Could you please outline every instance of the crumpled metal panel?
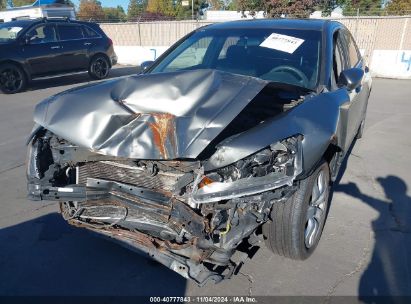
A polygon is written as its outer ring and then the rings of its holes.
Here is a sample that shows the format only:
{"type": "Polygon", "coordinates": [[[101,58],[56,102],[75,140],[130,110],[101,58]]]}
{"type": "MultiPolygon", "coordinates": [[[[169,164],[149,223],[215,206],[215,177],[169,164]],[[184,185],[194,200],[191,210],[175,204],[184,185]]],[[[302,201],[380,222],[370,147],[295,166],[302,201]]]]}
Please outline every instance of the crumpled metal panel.
{"type": "Polygon", "coordinates": [[[264,122],[242,134],[229,138],[218,145],[218,149],[204,165],[204,169],[207,171],[226,166],[250,155],[264,148],[285,138],[300,134],[304,136],[302,143],[303,159],[303,172],[306,173],[318,162],[331,142],[333,142],[344,151],[347,151],[356,133],[347,134],[345,126],[347,119],[343,117],[348,115],[347,106],[351,102],[345,89],[341,89],[334,92],[324,93],[318,95],[307,97],[304,102],[286,113],[286,115],[280,115],[264,122]]]}
{"type": "Polygon", "coordinates": [[[122,157],[142,159],[163,159],[196,158],[207,146],[269,82],[260,79],[212,70],[195,70],[156,74],[137,75],[99,83],[70,90],[46,99],[35,107],[34,121],[59,136],[73,143],[102,154],[122,157]]]}

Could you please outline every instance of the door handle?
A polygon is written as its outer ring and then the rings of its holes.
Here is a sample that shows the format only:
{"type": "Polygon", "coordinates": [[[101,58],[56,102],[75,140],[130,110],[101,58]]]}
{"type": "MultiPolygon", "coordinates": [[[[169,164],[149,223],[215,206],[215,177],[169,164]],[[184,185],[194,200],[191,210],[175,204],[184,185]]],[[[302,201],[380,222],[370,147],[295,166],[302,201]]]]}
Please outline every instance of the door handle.
{"type": "Polygon", "coordinates": [[[52,46],[51,49],[60,49],[60,46],[52,46]]]}
{"type": "Polygon", "coordinates": [[[89,46],[93,43],[89,43],[88,42],[84,43],[85,46],[89,46]]]}

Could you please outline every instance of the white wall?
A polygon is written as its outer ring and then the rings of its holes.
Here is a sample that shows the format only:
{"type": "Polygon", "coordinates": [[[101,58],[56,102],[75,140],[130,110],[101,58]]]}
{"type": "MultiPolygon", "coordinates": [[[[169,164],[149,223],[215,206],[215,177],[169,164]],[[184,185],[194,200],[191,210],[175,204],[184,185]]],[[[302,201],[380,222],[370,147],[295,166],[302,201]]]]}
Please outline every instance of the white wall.
{"type": "Polygon", "coordinates": [[[405,79],[411,79],[411,50],[397,51],[399,50],[376,50],[373,52],[372,61],[370,67],[373,76],[380,77],[392,78],[405,79]]]}
{"type": "Polygon", "coordinates": [[[158,58],[169,46],[159,47],[151,47],[129,46],[115,46],[114,49],[118,57],[118,63],[125,65],[139,65],[145,61],[152,61],[158,58]]]}
{"type": "Polygon", "coordinates": [[[208,10],[206,11],[205,12],[205,16],[204,20],[211,21],[223,21],[251,19],[260,19],[265,18],[264,13],[264,11],[260,11],[256,12],[254,16],[250,16],[249,11],[244,11],[245,18],[241,12],[234,11],[212,10],[208,10]]]}

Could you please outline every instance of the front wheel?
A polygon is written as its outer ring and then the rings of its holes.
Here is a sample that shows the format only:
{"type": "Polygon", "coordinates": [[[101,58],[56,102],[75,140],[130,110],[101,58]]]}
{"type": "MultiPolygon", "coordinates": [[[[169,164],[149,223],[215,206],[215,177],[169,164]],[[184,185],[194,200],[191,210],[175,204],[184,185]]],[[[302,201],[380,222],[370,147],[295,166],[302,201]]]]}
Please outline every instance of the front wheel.
{"type": "Polygon", "coordinates": [[[27,79],[25,73],[21,68],[16,65],[12,64],[2,64],[0,67],[0,89],[3,93],[8,94],[13,94],[24,90],[27,84],[27,79]]]}
{"type": "Polygon", "coordinates": [[[109,74],[110,69],[110,65],[108,60],[105,56],[101,55],[96,55],[92,60],[89,67],[89,74],[93,79],[97,79],[98,80],[106,78],[109,74]]]}
{"type": "Polygon", "coordinates": [[[271,214],[272,221],[263,225],[263,232],[266,244],[269,249],[276,254],[297,260],[303,260],[309,257],[315,249],[320,239],[328,211],[330,187],[330,172],[328,163],[324,162],[307,178],[300,181],[298,189],[286,202],[280,203],[274,203],[271,214]]]}

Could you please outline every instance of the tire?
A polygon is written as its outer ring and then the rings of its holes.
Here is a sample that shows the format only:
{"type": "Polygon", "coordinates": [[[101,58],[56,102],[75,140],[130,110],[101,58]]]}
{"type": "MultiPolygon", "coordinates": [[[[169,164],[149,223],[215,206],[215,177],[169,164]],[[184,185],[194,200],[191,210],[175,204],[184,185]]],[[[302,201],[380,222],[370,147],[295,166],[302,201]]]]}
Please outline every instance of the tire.
{"type": "Polygon", "coordinates": [[[106,56],[102,55],[97,55],[91,60],[88,72],[91,78],[98,80],[104,79],[108,77],[110,70],[110,65],[109,61],[106,56]]]}
{"type": "Polygon", "coordinates": [[[280,203],[274,203],[271,213],[272,222],[265,223],[262,228],[266,246],[275,254],[296,260],[303,260],[307,258],[312,254],[319,242],[328,212],[330,188],[330,172],[328,163],[322,162],[320,166],[307,178],[300,181],[298,189],[286,202],[280,203]],[[313,196],[315,189],[321,194],[313,196]],[[316,196],[320,199],[317,200],[312,198],[316,196]],[[321,187],[317,186],[314,188],[315,185],[321,185],[321,187]]]}
{"type": "Polygon", "coordinates": [[[18,66],[14,64],[8,63],[0,65],[0,89],[3,93],[8,94],[12,94],[17,93],[22,91],[26,88],[27,84],[27,77],[24,71],[18,66]]]}

